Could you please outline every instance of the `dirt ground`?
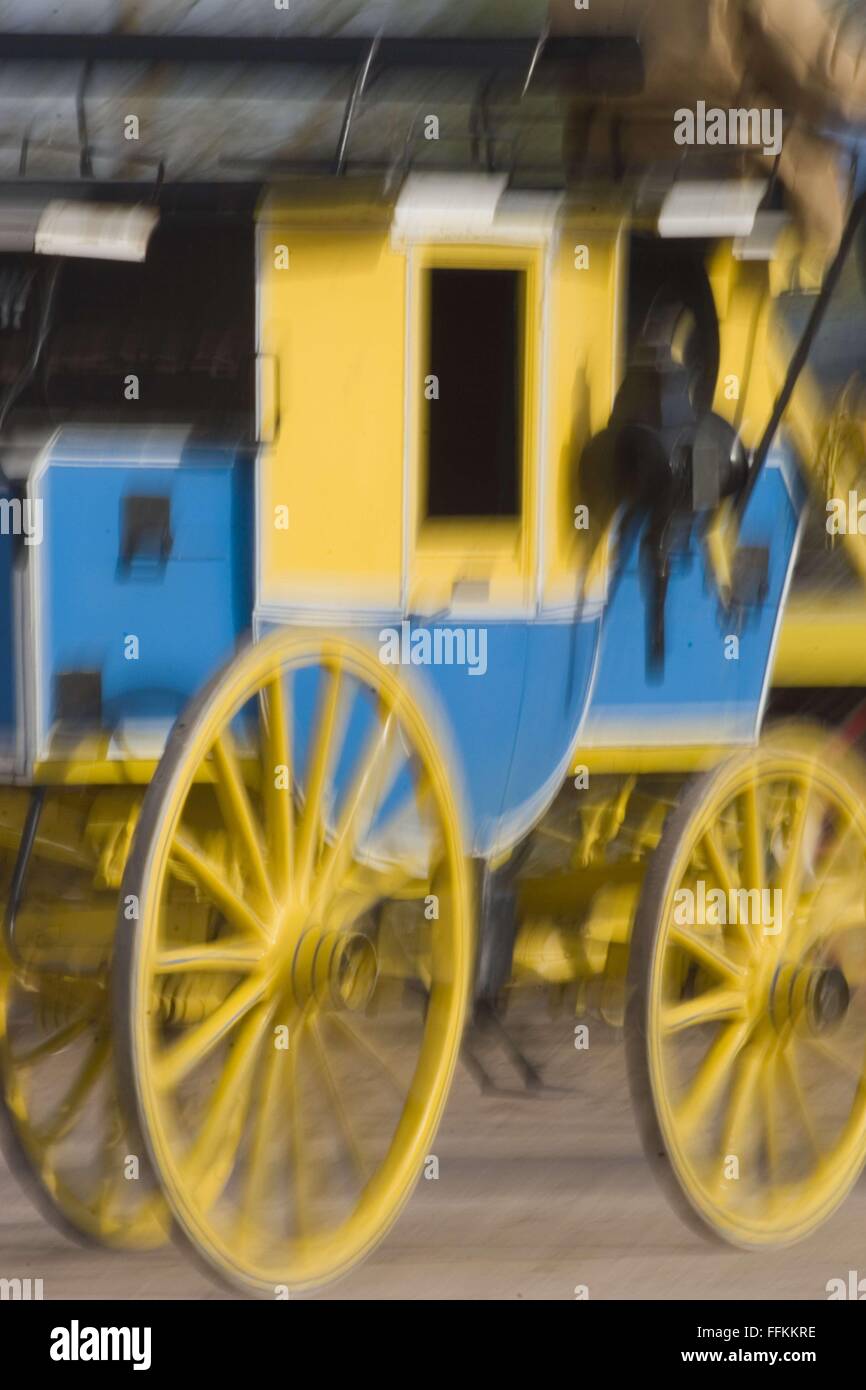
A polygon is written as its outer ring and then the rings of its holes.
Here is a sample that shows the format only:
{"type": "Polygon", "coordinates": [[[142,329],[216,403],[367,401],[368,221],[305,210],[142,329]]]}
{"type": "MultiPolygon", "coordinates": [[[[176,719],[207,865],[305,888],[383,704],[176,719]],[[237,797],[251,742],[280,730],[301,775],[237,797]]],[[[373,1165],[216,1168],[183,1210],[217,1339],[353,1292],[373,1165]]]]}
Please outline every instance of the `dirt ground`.
{"type": "MultiPolygon", "coordinates": [[[[566,1012],[551,1019],[540,1004],[514,1028],[553,1090],[534,1097],[484,1096],[463,1065],[434,1150],[439,1160],[439,1180],[421,1182],[410,1204],[386,1242],[355,1273],[316,1297],[330,1299],[512,1299],[573,1300],[577,1286],[586,1285],[591,1299],[825,1299],[828,1279],[866,1274],[866,1180],[862,1181],[841,1211],[809,1242],[764,1256],[744,1253],[702,1240],[679,1221],[658,1190],[641,1151],[631,1112],[621,1037],[601,1023],[591,1023],[588,1051],[574,1050],[574,1020],[566,1012]]],[[[221,1299],[227,1297],[173,1245],[150,1255],[116,1255],[76,1247],[52,1229],[32,1207],[5,1166],[0,1166],[0,1276],[43,1278],[45,1299],[221,1299]]],[[[501,1052],[483,1039],[478,1046],[503,1085],[517,1085],[501,1052]]]]}

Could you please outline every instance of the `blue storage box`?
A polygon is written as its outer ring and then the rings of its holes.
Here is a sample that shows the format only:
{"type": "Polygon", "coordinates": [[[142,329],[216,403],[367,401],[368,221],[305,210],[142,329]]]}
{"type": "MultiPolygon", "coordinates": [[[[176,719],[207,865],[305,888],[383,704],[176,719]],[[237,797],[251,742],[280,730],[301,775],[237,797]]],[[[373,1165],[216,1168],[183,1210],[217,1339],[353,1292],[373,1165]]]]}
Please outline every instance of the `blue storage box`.
{"type": "Polygon", "coordinates": [[[28,618],[24,660],[33,664],[28,716],[30,761],[57,755],[65,734],[101,728],[111,735],[106,756],[118,758],[159,756],[169,726],[186,702],[234,651],[239,635],[250,627],[252,598],[252,460],[245,449],[194,444],[183,430],[69,427],[58,432],[29,477],[29,496],[43,507],[43,542],[29,551],[28,618]]]}

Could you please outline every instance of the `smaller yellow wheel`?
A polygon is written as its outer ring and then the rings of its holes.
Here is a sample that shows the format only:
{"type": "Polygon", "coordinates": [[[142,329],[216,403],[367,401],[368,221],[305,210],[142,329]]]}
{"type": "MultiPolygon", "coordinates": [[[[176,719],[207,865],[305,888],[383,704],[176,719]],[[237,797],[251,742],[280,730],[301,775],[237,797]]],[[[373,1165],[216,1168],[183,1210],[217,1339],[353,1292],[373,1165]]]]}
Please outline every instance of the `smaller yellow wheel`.
{"type": "MultiPolygon", "coordinates": [[[[7,1157],[24,1187],[46,1217],[72,1238],[119,1250],[155,1248],[167,1238],[167,1220],[161,1197],[142,1172],[139,1156],[132,1150],[116,1096],[108,999],[110,934],[99,944],[82,945],[56,923],[87,916],[89,923],[113,922],[115,900],[112,894],[94,895],[91,885],[92,869],[35,860],[28,877],[25,920],[15,935],[19,961],[0,959],[0,1136],[7,1157]]],[[[8,892],[11,858],[4,861],[3,883],[8,892]]]]}
{"type": "Polygon", "coordinates": [[[631,1087],[646,1150],[668,1192],[683,1212],[731,1243],[752,1247],[787,1243],[808,1235],[844,1200],[866,1161],[866,779],[854,753],[836,747],[823,732],[806,727],[787,727],[754,750],[733,757],[694,782],[669,820],[647,873],[631,945],[627,1031],[631,1087]]]}
{"type": "Polygon", "coordinates": [[[121,894],[140,905],[133,931],[122,922],[116,960],[116,1020],[134,1117],[180,1232],[213,1272],[236,1288],[268,1297],[315,1287],[348,1271],[384,1236],[420,1176],[445,1102],[460,1045],[471,975],[469,884],[459,821],[444,756],[421,709],[397,675],[363,647],[335,635],[279,633],[244,651],[179,719],[144,803],[121,894]]]}

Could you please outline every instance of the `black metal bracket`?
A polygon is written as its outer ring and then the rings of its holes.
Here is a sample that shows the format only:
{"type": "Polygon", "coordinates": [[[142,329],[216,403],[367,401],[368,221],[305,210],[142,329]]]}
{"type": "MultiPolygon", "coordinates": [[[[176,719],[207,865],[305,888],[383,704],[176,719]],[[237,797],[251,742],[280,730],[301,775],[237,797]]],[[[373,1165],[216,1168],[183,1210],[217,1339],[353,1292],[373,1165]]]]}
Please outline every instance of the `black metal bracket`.
{"type": "Polygon", "coordinates": [[[39,786],[32,789],[30,804],[27,811],[12,877],[3,923],[3,937],[6,953],[16,968],[27,969],[27,963],[20,955],[15,937],[16,922],[22,899],[27,876],[44,804],[45,787],[39,786]]]}
{"type": "Polygon", "coordinates": [[[472,163],[490,173],[495,171],[495,138],[491,130],[489,114],[489,100],[495,77],[491,76],[482,84],[471,109],[470,116],[472,163]]]}

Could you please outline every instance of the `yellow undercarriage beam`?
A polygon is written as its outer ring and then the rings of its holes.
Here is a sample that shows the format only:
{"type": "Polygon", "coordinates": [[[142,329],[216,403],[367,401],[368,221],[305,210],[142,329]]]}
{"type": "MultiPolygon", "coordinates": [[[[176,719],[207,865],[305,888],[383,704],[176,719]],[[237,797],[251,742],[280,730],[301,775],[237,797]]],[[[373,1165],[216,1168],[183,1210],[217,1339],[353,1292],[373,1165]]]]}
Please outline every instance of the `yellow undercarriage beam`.
{"type": "Polygon", "coordinates": [[[581,746],[577,751],[574,761],[588,765],[591,775],[670,774],[686,774],[710,768],[735,749],[733,745],[660,744],[604,747],[581,746]]]}
{"type": "Polygon", "coordinates": [[[866,594],[818,599],[805,596],[793,599],[786,610],[773,673],[773,684],[780,687],[866,686],[866,594]]]}
{"type": "Polygon", "coordinates": [[[563,984],[599,975],[608,967],[611,949],[628,945],[642,877],[636,864],[608,866],[528,881],[521,885],[520,904],[522,923],[515,946],[514,967],[516,979],[529,978],[556,984],[563,984]],[[600,877],[607,880],[599,887],[600,877]]]}
{"type": "Polygon", "coordinates": [[[521,880],[518,886],[520,919],[547,916],[578,922],[583,920],[590,906],[603,890],[613,887],[633,891],[641,881],[641,867],[638,863],[627,863],[594,865],[564,873],[555,873],[521,880]]]}
{"type": "MultiPolygon", "coordinates": [[[[69,787],[87,785],[112,786],[146,786],[152,781],[159,765],[157,760],[137,759],[109,759],[71,757],[67,758],[51,758],[34,764],[33,781],[38,784],[69,787]]],[[[211,783],[216,780],[212,766],[206,762],[197,772],[196,781],[211,783]]]]}

